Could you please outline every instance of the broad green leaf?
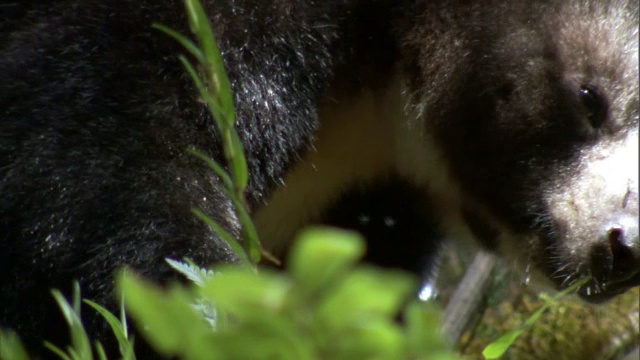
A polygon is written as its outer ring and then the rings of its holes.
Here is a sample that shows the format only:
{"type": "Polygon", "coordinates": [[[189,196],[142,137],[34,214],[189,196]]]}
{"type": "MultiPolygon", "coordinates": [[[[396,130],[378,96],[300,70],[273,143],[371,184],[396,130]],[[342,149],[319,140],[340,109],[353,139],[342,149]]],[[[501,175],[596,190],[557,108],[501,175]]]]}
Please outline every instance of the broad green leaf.
{"type": "Polygon", "coordinates": [[[319,359],[314,354],[314,348],[306,334],[297,330],[289,320],[283,317],[272,314],[268,316],[260,316],[256,316],[245,319],[228,331],[221,332],[215,337],[213,346],[225,355],[225,359],[234,359],[269,360],[273,359],[284,360],[306,360],[319,359]]]}
{"type": "Polygon", "coordinates": [[[525,331],[521,329],[510,331],[503,335],[497,340],[493,342],[484,349],[482,353],[485,359],[496,359],[504,355],[504,354],[518,337],[525,331]]]}
{"type": "Polygon", "coordinates": [[[277,312],[282,310],[288,301],[291,283],[280,275],[263,270],[259,275],[245,268],[241,269],[227,266],[219,268],[217,277],[208,280],[203,288],[205,298],[215,303],[217,308],[223,311],[232,313],[240,319],[251,316],[250,312],[256,309],[265,312],[277,312]]]}
{"type": "Polygon", "coordinates": [[[416,283],[408,274],[371,268],[360,267],[347,275],[335,288],[328,290],[319,305],[316,314],[316,320],[321,322],[330,328],[338,329],[351,323],[374,317],[383,317],[391,320],[398,313],[402,304],[407,300],[416,283]]]}
{"type": "Polygon", "coordinates": [[[201,355],[207,351],[206,345],[198,343],[211,333],[210,327],[197,313],[192,307],[190,302],[193,297],[188,295],[185,289],[175,286],[165,291],[142,280],[130,272],[124,272],[119,275],[117,280],[120,290],[124,292],[126,306],[130,315],[144,331],[142,333],[160,354],[167,356],[195,356],[194,359],[206,359],[201,355]]]}
{"type": "Polygon", "coordinates": [[[412,353],[417,354],[439,351],[446,352],[450,351],[450,347],[440,330],[442,310],[434,303],[414,300],[409,303],[405,308],[404,314],[407,340],[412,353]]]}
{"type": "Polygon", "coordinates": [[[334,331],[333,346],[331,347],[332,359],[340,360],[363,359],[384,359],[388,360],[403,359],[405,349],[403,335],[399,326],[390,318],[365,318],[360,321],[352,323],[349,327],[334,331]],[[347,342],[343,339],[349,339],[347,342]]]}
{"type": "Polygon", "coordinates": [[[289,260],[289,271],[296,281],[308,291],[314,291],[333,281],[354,265],[356,261],[362,257],[365,251],[363,239],[355,233],[328,227],[318,227],[305,230],[296,240],[293,246],[289,260]]]}

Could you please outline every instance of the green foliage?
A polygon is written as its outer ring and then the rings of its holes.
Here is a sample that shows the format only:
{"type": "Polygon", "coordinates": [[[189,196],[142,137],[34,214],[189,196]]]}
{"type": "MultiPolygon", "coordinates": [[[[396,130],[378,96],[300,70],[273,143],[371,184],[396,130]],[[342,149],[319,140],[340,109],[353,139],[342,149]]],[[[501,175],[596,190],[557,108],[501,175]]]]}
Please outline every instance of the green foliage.
{"type": "Polygon", "coordinates": [[[213,275],[190,265],[176,265],[193,278],[197,278],[196,284],[188,288],[176,285],[163,290],[131,274],[120,275],[118,282],[122,288],[129,313],[145,330],[144,335],[162,355],[191,359],[444,359],[455,358],[436,330],[439,322],[439,312],[426,303],[411,302],[404,312],[404,325],[397,323],[396,318],[415,286],[415,279],[406,274],[355,264],[364,252],[364,242],[356,234],[325,228],[314,228],[303,233],[292,250],[287,272],[279,272],[263,270],[259,273],[239,266],[222,266],[213,275]],[[214,304],[218,315],[213,327],[194,304],[214,304]]]}
{"type": "MultiPolygon", "coordinates": [[[[354,268],[354,264],[364,253],[364,243],[353,234],[324,229],[313,229],[304,234],[293,250],[288,273],[258,272],[250,268],[221,267],[212,275],[193,266],[171,261],[171,265],[196,283],[191,289],[175,286],[163,291],[134,276],[122,275],[119,281],[130,313],[146,330],[145,335],[162,354],[193,359],[210,358],[347,359],[375,358],[381,359],[420,358],[426,355],[421,336],[427,333],[421,321],[434,319],[434,315],[415,303],[406,314],[408,325],[418,334],[409,334],[394,319],[416,283],[408,275],[365,267],[354,268]]],[[[228,243],[244,264],[257,264],[262,256],[257,234],[244,203],[244,191],[248,182],[247,166],[240,140],[235,128],[235,112],[229,81],[207,17],[198,0],[185,0],[189,23],[198,43],[161,25],[153,25],[181,43],[197,62],[198,70],[184,55],[180,58],[216,122],[221,134],[228,170],[195,149],[190,151],[208,164],[219,177],[233,203],[243,228],[242,246],[223,228],[196,209],[195,214],[212,227],[228,243]]],[[[446,354],[444,342],[433,342],[441,345],[441,350],[446,354]]],[[[430,339],[437,335],[432,330],[430,339]]]]}
{"type": "Polygon", "coordinates": [[[576,291],[581,286],[588,282],[592,278],[586,277],[566,289],[552,297],[540,296],[546,303],[536,311],[521,325],[515,329],[507,332],[491,343],[484,349],[482,353],[485,359],[497,359],[505,354],[506,352],[518,338],[521,335],[526,331],[534,327],[534,326],[545,312],[562,298],[576,291]]]}
{"type": "Polygon", "coordinates": [[[194,209],[195,214],[212,226],[222,239],[226,241],[241,261],[247,265],[255,265],[260,261],[262,253],[257,233],[244,201],[244,193],[249,181],[247,163],[242,143],[235,127],[236,116],[230,82],[224,68],[223,60],[207,16],[199,0],[185,0],[186,8],[190,27],[197,40],[197,44],[185,36],[160,24],[152,25],[177,40],[195,58],[197,66],[193,65],[185,56],[180,56],[180,60],[187,71],[191,76],[202,100],[207,106],[221,134],[223,149],[228,171],[222,166],[211,159],[205,154],[195,149],[190,149],[191,153],[205,161],[221,179],[223,186],[234,205],[236,213],[242,225],[243,237],[242,246],[222,227],[196,209],[194,209]]]}
{"type": "MultiPolygon", "coordinates": [[[[100,342],[95,342],[93,350],[88,336],[81,321],[80,306],[80,292],[79,285],[75,281],[71,304],[66,299],[59,290],[52,290],[52,294],[56,301],[68,325],[72,343],[64,350],[51,343],[45,341],[45,346],[60,358],[66,360],[91,360],[95,359],[106,360],[107,356],[100,342]]],[[[124,305],[121,309],[121,319],[117,318],[110,312],[101,306],[89,300],[82,300],[101,314],[110,325],[120,347],[120,358],[126,360],[135,360],[133,349],[133,341],[129,338],[125,320],[124,305]]],[[[0,360],[27,360],[30,358],[15,332],[0,330],[0,360]]]]}
{"type": "Polygon", "coordinates": [[[28,354],[20,340],[18,336],[15,332],[8,330],[4,330],[0,329],[0,359],[7,360],[28,360],[29,358],[28,354]]]}
{"type": "Polygon", "coordinates": [[[170,259],[166,259],[166,262],[174,269],[183,275],[195,284],[199,286],[204,285],[205,280],[214,276],[213,270],[205,269],[199,267],[188,258],[186,263],[170,259]]]}
{"type": "MultiPolygon", "coordinates": [[[[312,229],[305,233],[292,252],[290,272],[278,273],[264,270],[259,273],[255,267],[262,255],[256,231],[244,202],[244,192],[249,181],[246,161],[240,139],[235,128],[235,111],[229,81],[207,17],[198,0],[185,0],[189,22],[197,42],[161,25],[153,25],[181,43],[195,61],[195,66],[183,55],[180,60],[192,78],[201,98],[215,120],[222,140],[226,167],[220,165],[201,152],[190,148],[191,153],[206,162],[217,175],[232,202],[243,229],[242,243],[238,241],[221,226],[196,209],[194,213],[213,228],[231,247],[246,266],[224,266],[214,272],[201,269],[193,264],[167,260],[169,264],[195,283],[190,287],[175,285],[162,289],[147,282],[130,273],[124,272],[117,279],[124,303],[146,338],[159,353],[189,359],[418,359],[426,358],[447,360],[455,358],[436,330],[440,313],[424,303],[412,302],[404,314],[405,325],[398,324],[396,317],[416,284],[414,279],[405,274],[354,265],[364,252],[363,241],[354,234],[325,229],[312,229]]],[[[65,351],[47,343],[52,351],[65,360],[90,360],[107,358],[99,342],[93,349],[80,320],[80,294],[76,284],[72,305],[57,291],[53,291],[70,328],[72,343],[65,351]]],[[[133,359],[133,341],[129,338],[122,308],[120,319],[92,301],[85,301],[105,318],[118,341],[122,359],[133,359]]],[[[22,360],[27,357],[17,338],[10,333],[3,333],[0,340],[2,358],[22,360]]]]}
{"type": "MultiPolygon", "coordinates": [[[[78,282],[74,282],[74,289],[71,303],[70,304],[58,290],[52,290],[52,294],[56,301],[68,325],[71,336],[71,344],[64,350],[46,341],[45,346],[62,359],[67,360],[92,360],[95,358],[102,360],[108,359],[100,342],[96,342],[92,351],[91,343],[81,321],[80,304],[80,290],[78,282]]],[[[121,319],[117,319],[113,314],[101,306],[88,300],[83,301],[96,310],[104,317],[111,327],[120,345],[121,359],[130,360],[136,359],[133,352],[133,342],[129,339],[125,321],[124,308],[121,309],[121,319]]],[[[29,357],[19,357],[15,352],[20,350],[14,341],[13,345],[6,347],[14,349],[12,355],[5,358],[8,359],[25,359],[29,357]]],[[[4,349],[7,343],[3,344],[0,340],[0,349],[4,349]]],[[[4,354],[0,358],[5,359],[4,354]]]]}
{"type": "Polygon", "coordinates": [[[84,299],[83,302],[90,306],[102,316],[109,325],[118,342],[120,353],[123,360],[131,360],[135,359],[133,345],[133,341],[129,336],[127,326],[123,300],[121,302],[121,315],[119,319],[114,316],[111,312],[98,304],[90,300],[84,299]]]}
{"type": "MultiPolygon", "coordinates": [[[[77,281],[74,285],[73,301],[71,305],[64,297],[60,291],[56,290],[52,290],[53,295],[60,308],[69,327],[71,336],[71,346],[67,347],[67,352],[46,341],[44,345],[65,360],[88,360],[93,359],[93,356],[89,339],[81,321],[80,310],[80,291],[77,281]]],[[[96,345],[97,350],[102,347],[98,342],[96,345]]]]}
{"type": "MultiPolygon", "coordinates": [[[[434,320],[433,314],[414,304],[407,313],[407,322],[418,335],[410,336],[393,320],[415,285],[414,280],[403,274],[362,267],[353,269],[354,263],[364,254],[364,243],[352,234],[314,228],[304,234],[292,252],[290,272],[285,274],[264,271],[260,273],[235,267],[222,267],[213,275],[200,271],[194,266],[171,262],[172,266],[199,285],[189,290],[179,287],[173,287],[164,292],[132,276],[123,276],[120,281],[131,315],[146,326],[148,339],[165,355],[177,355],[192,359],[211,358],[353,359],[367,358],[392,359],[422,357],[425,329],[420,320],[434,320]],[[206,319],[196,324],[195,318],[206,319]]],[[[220,178],[235,207],[243,228],[243,247],[223,228],[199,211],[193,211],[226,241],[244,264],[258,264],[261,252],[256,231],[243,202],[244,190],[248,182],[247,164],[239,137],[234,127],[235,115],[229,81],[207,17],[198,0],[185,0],[189,22],[197,43],[161,25],[153,25],[178,40],[197,62],[203,78],[185,56],[180,57],[221,131],[225,157],[230,173],[217,163],[195,149],[191,152],[206,162],[220,178]]],[[[432,330],[430,339],[437,335],[432,330]]]]}

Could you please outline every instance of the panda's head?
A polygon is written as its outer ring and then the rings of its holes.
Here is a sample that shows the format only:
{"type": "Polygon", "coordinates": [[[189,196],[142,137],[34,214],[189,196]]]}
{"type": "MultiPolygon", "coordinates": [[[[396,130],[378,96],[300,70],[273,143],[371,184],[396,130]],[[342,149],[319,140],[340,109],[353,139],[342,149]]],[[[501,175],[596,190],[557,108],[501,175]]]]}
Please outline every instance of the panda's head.
{"type": "Polygon", "coordinates": [[[579,290],[581,297],[592,302],[600,302],[640,284],[640,244],[638,236],[638,125],[639,121],[638,62],[638,1],[599,1],[580,0],[560,2],[506,2],[488,1],[449,3],[452,13],[439,12],[436,5],[427,4],[404,43],[407,74],[420,74],[409,78],[408,87],[430,152],[437,148],[438,164],[445,162],[449,177],[445,180],[432,180],[430,184],[437,192],[446,193],[454,183],[458,195],[450,197],[467,229],[488,248],[513,258],[530,276],[550,280],[556,288],[564,288],[589,274],[593,279],[579,290]]]}

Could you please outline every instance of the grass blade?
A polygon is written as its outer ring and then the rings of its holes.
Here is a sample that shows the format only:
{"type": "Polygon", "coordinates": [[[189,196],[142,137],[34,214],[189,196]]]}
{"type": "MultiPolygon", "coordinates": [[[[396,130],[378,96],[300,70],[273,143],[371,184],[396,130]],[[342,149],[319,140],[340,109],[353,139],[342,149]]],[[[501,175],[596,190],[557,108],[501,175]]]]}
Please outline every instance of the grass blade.
{"type": "Polygon", "coordinates": [[[197,61],[201,63],[205,61],[205,56],[203,52],[198,48],[196,44],[186,37],[176,31],[161,24],[155,23],[151,27],[163,32],[173,38],[177,41],[190,53],[195,57],[197,61]]]}
{"type": "Polygon", "coordinates": [[[249,266],[250,264],[249,260],[244,249],[237,240],[215,221],[199,210],[194,208],[192,211],[194,214],[208,225],[212,227],[218,234],[231,248],[231,249],[238,258],[243,265],[249,266]]]}

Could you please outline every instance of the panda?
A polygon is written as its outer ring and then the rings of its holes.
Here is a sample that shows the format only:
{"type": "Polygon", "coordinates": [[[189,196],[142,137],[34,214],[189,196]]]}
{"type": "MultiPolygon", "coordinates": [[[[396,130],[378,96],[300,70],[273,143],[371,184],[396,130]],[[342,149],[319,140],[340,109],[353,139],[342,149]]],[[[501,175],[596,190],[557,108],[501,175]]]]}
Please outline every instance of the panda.
{"type": "MultiPolygon", "coordinates": [[[[176,0],[127,0],[123,1],[59,0],[51,2],[23,1],[0,5],[7,15],[0,25],[0,299],[0,326],[15,329],[33,352],[51,356],[42,346],[43,338],[60,345],[68,344],[62,318],[48,290],[54,287],[70,295],[72,280],[79,280],[83,296],[114,309],[113,272],[125,265],[160,284],[175,279],[177,274],[166,266],[164,258],[189,258],[202,265],[238,261],[218,235],[194,216],[190,209],[199,208],[237,237],[241,230],[232,204],[214,173],[185,150],[192,145],[224,165],[219,133],[206,108],[198,100],[196,88],[176,57],[185,51],[173,39],[150,27],[155,22],[189,34],[184,6],[176,0]]],[[[340,76],[344,93],[354,94],[364,87],[383,87],[386,70],[396,62],[397,50],[390,29],[395,10],[394,1],[329,0],[318,3],[304,0],[202,1],[211,19],[233,87],[238,121],[237,126],[248,161],[250,181],[245,198],[253,213],[268,203],[272,192],[282,183],[289,168],[315,144],[314,135],[320,126],[319,104],[328,96],[333,79],[340,76]]],[[[109,340],[107,325],[91,311],[83,311],[83,319],[92,336],[109,340]]]]}
{"type": "MultiPolygon", "coordinates": [[[[313,2],[302,0],[205,0],[231,81],[238,115],[237,127],[247,155],[250,177],[246,200],[266,250],[283,258],[299,228],[318,223],[356,229],[368,237],[367,261],[404,269],[428,277],[444,239],[477,244],[499,254],[539,283],[561,290],[589,274],[593,278],[577,292],[584,300],[598,304],[640,284],[640,243],[638,237],[638,2],[631,0],[504,1],[494,0],[350,0],[313,2]]],[[[8,14],[0,30],[0,326],[15,328],[35,352],[44,339],[63,344],[62,320],[48,292],[53,287],[69,295],[73,278],[80,282],[84,296],[114,308],[112,272],[126,265],[160,284],[176,277],[163,259],[189,257],[200,265],[238,261],[222,240],[190,212],[199,208],[238,237],[240,225],[216,175],[185,150],[192,145],[224,164],[219,133],[178,59],[181,46],[149,26],[155,21],[187,33],[186,20],[180,2],[165,0],[59,0],[43,4],[31,0],[0,5],[8,14]]],[[[92,334],[101,337],[107,326],[87,311],[83,315],[92,334]]]]}
{"type": "Polygon", "coordinates": [[[322,126],[316,134],[315,149],[289,170],[285,183],[255,215],[257,227],[274,254],[286,252],[288,241],[299,228],[328,211],[339,217],[328,222],[374,235],[372,259],[378,251],[388,256],[382,262],[413,271],[424,271],[420,261],[432,264],[434,255],[420,246],[437,249],[445,238],[458,240],[465,247],[476,241],[485,249],[502,255],[536,284],[557,289],[565,288],[589,274],[594,278],[577,292],[584,300],[598,304],[640,284],[640,243],[638,236],[638,2],[621,0],[601,1],[577,0],[558,2],[540,0],[523,3],[496,0],[471,1],[419,1],[393,25],[400,56],[388,81],[383,88],[369,88],[342,102],[321,105],[322,126]],[[388,241],[380,221],[374,226],[361,223],[359,215],[396,213],[408,208],[422,226],[409,226],[427,234],[424,239],[401,227],[391,232],[398,239],[388,241]],[[398,264],[390,260],[405,246],[418,250],[398,264]]]}

